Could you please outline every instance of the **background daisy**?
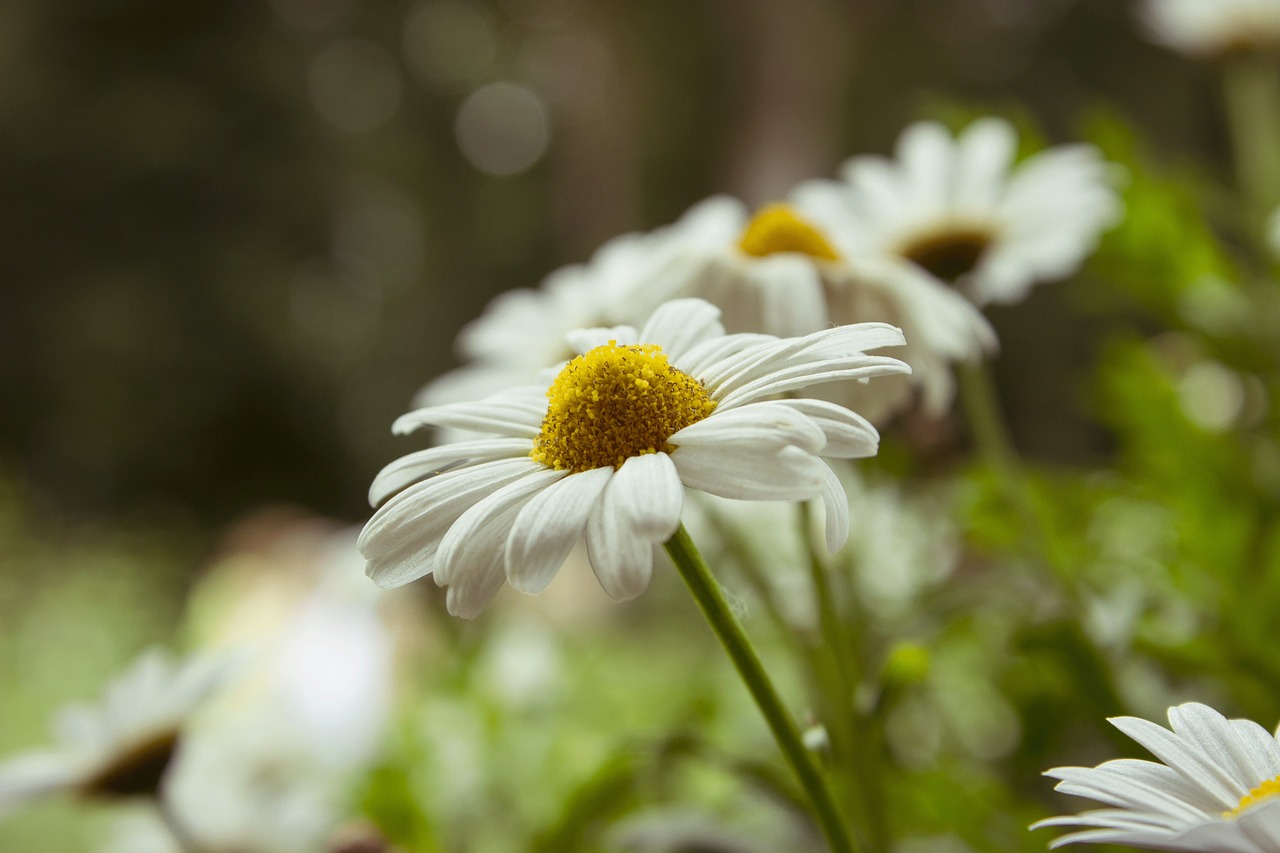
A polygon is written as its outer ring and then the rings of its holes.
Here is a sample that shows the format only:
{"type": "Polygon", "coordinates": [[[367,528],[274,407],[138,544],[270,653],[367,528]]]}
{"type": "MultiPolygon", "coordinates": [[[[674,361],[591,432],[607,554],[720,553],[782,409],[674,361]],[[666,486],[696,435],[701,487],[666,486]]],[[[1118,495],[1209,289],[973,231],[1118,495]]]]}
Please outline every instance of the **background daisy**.
{"type": "Polygon", "coordinates": [[[1048,149],[1015,166],[1016,136],[1011,126],[1001,119],[987,118],[972,123],[954,139],[940,123],[921,122],[908,127],[899,138],[893,159],[867,155],[853,157],[842,166],[843,182],[816,181],[801,185],[794,196],[849,253],[879,260],[883,274],[906,281],[922,271],[942,282],[953,284],[977,304],[1020,301],[1033,284],[1070,275],[1094,247],[1102,230],[1114,223],[1121,209],[1114,188],[1114,171],[1092,146],[1078,144],[1048,149]]]}

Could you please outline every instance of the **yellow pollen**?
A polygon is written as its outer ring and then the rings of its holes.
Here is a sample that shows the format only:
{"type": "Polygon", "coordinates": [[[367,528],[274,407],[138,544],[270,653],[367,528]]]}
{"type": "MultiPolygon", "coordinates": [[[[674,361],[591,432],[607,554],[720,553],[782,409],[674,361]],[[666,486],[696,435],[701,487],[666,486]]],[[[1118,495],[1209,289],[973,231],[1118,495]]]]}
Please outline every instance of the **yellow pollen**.
{"type": "Polygon", "coordinates": [[[611,341],[571,360],[562,370],[548,390],[549,405],[530,455],[534,460],[558,470],[581,472],[605,466],[619,467],[630,457],[674,450],[668,439],[676,432],[708,416],[716,406],[699,381],[671,366],[659,345],[620,345],[611,341]]]}
{"type": "Polygon", "coordinates": [[[1228,812],[1224,812],[1223,816],[1229,818],[1236,818],[1247,808],[1265,799],[1280,795],[1280,775],[1272,779],[1262,782],[1241,799],[1240,803],[1232,810],[1228,812]]]}
{"type": "Polygon", "coordinates": [[[839,260],[839,255],[821,232],[814,226],[799,216],[791,206],[784,204],[772,204],[760,209],[747,225],[739,239],[738,247],[744,252],[755,257],[763,257],[777,253],[799,253],[825,260],[839,260]]]}

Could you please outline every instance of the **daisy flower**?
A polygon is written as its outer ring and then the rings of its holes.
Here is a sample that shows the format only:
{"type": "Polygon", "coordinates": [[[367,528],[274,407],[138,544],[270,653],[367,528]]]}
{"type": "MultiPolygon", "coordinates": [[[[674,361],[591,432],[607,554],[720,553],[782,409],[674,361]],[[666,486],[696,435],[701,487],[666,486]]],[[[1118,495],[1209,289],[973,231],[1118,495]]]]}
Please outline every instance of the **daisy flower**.
{"type": "Polygon", "coordinates": [[[1233,53],[1272,49],[1280,44],[1280,0],[1148,0],[1139,6],[1139,17],[1151,39],[1191,56],[1220,56],[1233,53]]]}
{"type": "Polygon", "coordinates": [[[1008,122],[988,117],[973,123],[954,139],[940,124],[925,121],[908,127],[898,140],[895,161],[876,156],[855,156],[841,167],[843,182],[811,181],[795,192],[796,203],[809,210],[828,233],[841,239],[848,252],[878,263],[881,271],[904,285],[924,272],[938,281],[953,284],[977,304],[1021,301],[1035,282],[1069,276],[1095,246],[1100,232],[1116,220],[1121,207],[1112,185],[1112,169],[1092,146],[1080,144],[1048,149],[1013,168],[1017,137],[1008,122]]]}
{"type": "Polygon", "coordinates": [[[1058,826],[1086,827],[1053,840],[1051,848],[1074,843],[1111,843],[1153,849],[1207,853],[1274,853],[1280,845],[1280,748],[1277,738],[1250,720],[1229,720],[1205,704],[1189,703],[1168,709],[1171,731],[1151,721],[1130,717],[1112,718],[1110,722],[1165,763],[1126,759],[1108,761],[1094,768],[1066,767],[1050,769],[1045,775],[1061,780],[1055,790],[1099,801],[1109,807],[1041,821],[1031,827],[1058,826]]]}
{"type": "Polygon", "coordinates": [[[897,355],[912,367],[911,375],[869,386],[842,386],[834,398],[851,406],[876,423],[912,401],[913,387],[921,389],[925,409],[936,415],[949,405],[953,395],[952,362],[977,360],[997,347],[995,335],[985,318],[963,297],[926,275],[894,276],[881,258],[871,255],[830,225],[827,206],[802,197],[763,206],[753,214],[740,200],[718,195],[694,207],[665,233],[666,261],[653,275],[655,290],[665,296],[689,295],[706,299],[723,309],[725,327],[734,332],[760,331],[786,337],[806,334],[831,325],[875,321],[901,327],[907,342],[897,355]]]}
{"type": "Polygon", "coordinates": [[[615,599],[629,599],[646,589],[652,571],[652,546],[672,538],[680,523],[684,486],[735,499],[797,501],[824,498],[828,548],[839,549],[848,531],[848,509],[839,480],[821,457],[852,458],[873,455],[879,436],[866,419],[832,403],[805,398],[769,399],[816,384],[908,372],[903,362],[864,351],[904,343],[900,329],[876,323],[826,329],[796,338],[724,333],[718,309],[700,299],[665,302],[640,331],[626,326],[578,331],[570,339],[578,355],[549,384],[513,388],[480,401],[428,407],[403,415],[392,428],[400,434],[428,425],[475,431],[486,436],[411,454],[383,468],[370,489],[371,504],[381,505],[363,530],[358,543],[371,578],[382,587],[399,586],[429,574],[447,590],[449,612],[468,618],[479,614],[506,580],[522,592],[537,593],[547,586],[574,545],[585,536],[590,564],[605,591],[615,599]]]}
{"type": "Polygon", "coordinates": [[[25,754],[0,765],[0,816],[29,801],[51,793],[67,791],[89,799],[115,799],[142,796],[156,796],[178,748],[187,720],[229,675],[226,661],[203,656],[178,663],[157,648],[145,652],[126,672],[109,684],[99,705],[67,707],[54,719],[58,748],[25,754]]]}
{"type": "Polygon", "coordinates": [[[538,288],[522,288],[501,293],[488,304],[482,315],[463,328],[456,341],[456,350],[464,365],[433,380],[415,395],[414,404],[420,407],[473,399],[516,385],[536,381],[539,371],[563,363],[575,355],[566,344],[566,335],[576,329],[638,323],[665,299],[652,285],[663,278],[662,270],[672,250],[668,228],[652,232],[624,234],[607,242],[596,251],[588,263],[563,267],[548,275],[538,288]]]}

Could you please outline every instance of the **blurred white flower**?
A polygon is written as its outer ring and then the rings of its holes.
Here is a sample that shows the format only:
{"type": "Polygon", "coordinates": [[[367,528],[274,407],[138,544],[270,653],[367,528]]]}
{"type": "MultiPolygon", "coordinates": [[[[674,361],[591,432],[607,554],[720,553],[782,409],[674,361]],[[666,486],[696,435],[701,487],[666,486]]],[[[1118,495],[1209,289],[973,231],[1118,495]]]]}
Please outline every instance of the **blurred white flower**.
{"type": "Polygon", "coordinates": [[[1071,275],[1096,245],[1100,232],[1118,219],[1121,207],[1113,185],[1114,170],[1091,145],[1077,144],[1042,151],[1015,167],[1016,135],[1005,120],[987,118],[974,122],[955,139],[939,123],[921,122],[907,128],[897,142],[896,161],[877,156],[856,156],[842,165],[843,182],[813,181],[798,187],[794,198],[850,256],[879,260],[879,272],[904,286],[926,272],[938,281],[951,283],[977,304],[1021,301],[1036,282],[1071,275]]]}
{"type": "Polygon", "coordinates": [[[314,520],[263,516],[243,525],[255,528],[253,547],[235,549],[214,567],[195,597],[195,608],[206,644],[253,648],[255,664],[245,672],[238,690],[231,691],[210,709],[210,723],[259,733],[263,748],[332,776],[364,766],[376,754],[391,713],[394,689],[393,664],[396,648],[385,595],[360,578],[358,569],[365,563],[356,546],[356,530],[335,528],[314,520]]]}
{"type": "Polygon", "coordinates": [[[861,416],[833,404],[806,398],[769,399],[824,382],[867,378],[909,371],[903,362],[864,351],[903,343],[900,330],[885,324],[843,326],[788,340],[762,335],[726,335],[715,306],[691,298],[665,303],[639,332],[631,327],[582,330],[573,340],[583,355],[570,362],[550,385],[522,386],[474,403],[457,403],[418,410],[402,416],[392,428],[401,434],[431,425],[486,432],[492,437],[416,452],[383,468],[370,489],[370,502],[379,508],[360,536],[370,576],[382,587],[395,587],[431,574],[438,585],[447,586],[449,612],[466,617],[478,615],[506,581],[526,593],[539,593],[550,583],[573,546],[585,535],[591,564],[604,590],[617,600],[635,597],[647,587],[652,569],[652,547],[671,538],[680,524],[685,486],[734,499],[795,501],[822,498],[827,511],[827,546],[834,551],[843,544],[848,525],[847,503],[835,474],[820,457],[859,458],[876,453],[878,432],[861,416]]]}
{"type": "Polygon", "coordinates": [[[1274,736],[1252,721],[1227,719],[1213,709],[1202,704],[1188,703],[1168,709],[1171,731],[1149,721],[1132,717],[1112,718],[1110,722],[1165,763],[1128,759],[1111,760],[1093,768],[1061,767],[1048,770],[1045,775],[1061,780],[1055,788],[1062,793],[1096,800],[1109,807],[1045,820],[1035,823],[1031,829],[1049,826],[1085,827],[1053,840],[1051,848],[1074,843],[1107,843],[1192,853],[1272,853],[1280,848],[1280,745],[1274,736]]]}
{"type": "Polygon", "coordinates": [[[652,284],[662,279],[661,271],[671,252],[666,230],[648,234],[625,234],[608,241],[595,252],[588,263],[564,267],[550,274],[537,289],[524,288],[502,293],[491,301],[482,315],[463,328],[455,343],[457,354],[467,363],[427,384],[414,398],[414,406],[422,407],[476,399],[507,388],[536,381],[543,369],[556,368],[575,355],[565,337],[576,329],[639,323],[663,300],[653,292],[652,284]]]}
{"type": "MultiPolygon", "coordinates": [[[[325,840],[344,816],[338,793],[298,767],[289,767],[276,761],[277,749],[262,731],[224,726],[194,732],[184,747],[184,755],[167,787],[167,807],[202,853],[313,853],[324,848],[325,840]]],[[[157,815],[148,811],[122,815],[112,826],[97,853],[185,853],[157,815]]]]}
{"type": "Polygon", "coordinates": [[[1280,0],[1147,0],[1138,6],[1139,17],[1151,39],[1184,53],[1195,56],[1217,56],[1233,52],[1274,48],[1280,44],[1280,0]]]}
{"type": "MultiPolygon", "coordinates": [[[[872,385],[846,383],[833,398],[878,423],[910,402],[914,385],[922,390],[925,409],[937,415],[953,398],[952,361],[976,360],[996,348],[996,338],[985,318],[968,301],[923,273],[912,278],[886,274],[883,259],[837,252],[831,239],[808,220],[801,206],[771,205],[752,215],[739,200],[718,195],[695,205],[675,223],[650,232],[621,235],[602,246],[587,264],[562,268],[546,278],[540,287],[502,293],[458,336],[457,349],[465,364],[429,383],[415,398],[414,405],[425,406],[475,399],[513,385],[534,381],[544,368],[558,367],[574,355],[565,337],[575,329],[619,324],[640,325],[662,302],[689,296],[706,299],[719,307],[729,332],[761,332],[782,337],[804,335],[837,324],[885,322],[902,328],[907,342],[897,355],[913,368],[910,376],[890,377],[872,385]]],[[[442,438],[455,441],[461,434],[441,431],[442,438]]]]}
{"type": "Polygon", "coordinates": [[[896,354],[912,367],[912,374],[869,387],[845,385],[832,390],[838,399],[878,423],[910,402],[912,385],[922,389],[925,409],[936,415],[948,406],[953,396],[952,361],[974,361],[996,348],[996,338],[985,318],[968,301],[927,275],[893,275],[883,258],[865,251],[831,226],[844,226],[844,220],[831,216],[821,194],[807,190],[794,195],[791,203],[767,205],[752,215],[739,200],[719,195],[701,202],[665,231],[668,257],[654,284],[660,293],[699,296],[723,308],[726,328],[734,332],[762,332],[784,336],[803,335],[831,325],[873,321],[886,322],[903,329],[907,345],[896,354]]]}
{"type": "Polygon", "coordinates": [[[109,799],[158,796],[178,749],[190,718],[235,669],[230,657],[198,656],[177,662],[165,652],[153,648],[143,653],[124,673],[111,682],[99,704],[70,706],[59,712],[54,721],[57,748],[23,754],[0,765],[0,818],[28,801],[53,793],[67,791],[88,798],[109,799]]]}

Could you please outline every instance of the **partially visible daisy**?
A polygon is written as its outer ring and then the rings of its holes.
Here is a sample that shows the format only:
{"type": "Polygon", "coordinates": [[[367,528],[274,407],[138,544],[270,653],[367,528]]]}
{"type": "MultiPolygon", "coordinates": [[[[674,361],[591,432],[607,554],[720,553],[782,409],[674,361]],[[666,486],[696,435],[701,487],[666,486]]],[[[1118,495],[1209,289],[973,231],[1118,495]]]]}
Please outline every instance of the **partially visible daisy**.
{"type": "Polygon", "coordinates": [[[996,337],[984,317],[968,301],[923,273],[909,280],[885,274],[883,260],[864,256],[839,235],[825,233],[802,204],[769,204],[753,213],[738,199],[717,195],[695,205],[676,222],[650,232],[619,236],[602,246],[587,264],[561,268],[537,287],[499,295],[458,337],[458,350],[467,363],[429,383],[414,399],[415,406],[428,406],[477,398],[509,386],[533,380],[538,370],[559,365],[574,355],[565,342],[566,333],[583,327],[641,324],[662,302],[685,297],[703,298],[721,308],[724,324],[730,332],[759,332],[786,337],[804,335],[832,325],[876,321],[901,327],[908,343],[897,355],[912,367],[911,376],[860,388],[848,401],[874,422],[905,407],[913,399],[913,387],[921,389],[924,409],[935,414],[945,409],[952,399],[951,363],[977,360],[996,348],[996,337]]]}
{"type": "Polygon", "coordinates": [[[103,698],[97,706],[79,705],[66,708],[54,719],[57,748],[28,753],[0,764],[0,817],[28,801],[56,792],[70,792],[89,799],[115,799],[156,796],[177,751],[189,718],[229,675],[230,667],[226,658],[202,657],[177,662],[158,648],[145,652],[128,670],[108,685],[103,698]]]}
{"type": "MultiPolygon", "coordinates": [[[[167,808],[184,829],[187,844],[202,853],[239,853],[243,851],[270,851],[274,853],[310,853],[325,849],[324,842],[350,808],[329,779],[281,757],[273,733],[245,727],[218,726],[212,729],[204,727],[192,733],[184,747],[184,754],[166,788],[167,808]]],[[[95,851],[99,853],[187,853],[163,821],[154,813],[142,811],[121,813],[95,851]]]]}
{"type": "Polygon", "coordinates": [[[908,127],[898,140],[895,160],[874,156],[856,156],[842,165],[843,182],[813,181],[799,187],[794,199],[854,256],[881,261],[885,272],[903,284],[924,272],[939,281],[953,284],[977,304],[1020,301],[1036,282],[1069,276],[1093,249],[1101,232],[1117,220],[1121,208],[1113,185],[1113,168],[1090,145],[1078,144],[1045,150],[1014,167],[1016,136],[1009,123],[992,117],[974,122],[955,139],[937,122],[921,122],[908,127]]]}
{"type": "Polygon", "coordinates": [[[429,407],[401,416],[392,429],[401,434],[429,425],[476,431],[487,436],[410,454],[383,469],[371,486],[370,503],[379,507],[358,540],[371,578],[382,587],[398,586],[430,574],[447,592],[450,613],[474,618],[506,581],[524,592],[537,593],[549,584],[572,547],[585,536],[590,563],[605,592],[617,599],[631,598],[646,589],[652,571],[652,547],[669,539],[679,527],[685,486],[732,499],[799,501],[824,498],[828,548],[838,550],[848,533],[848,509],[839,479],[820,457],[853,458],[875,454],[879,434],[863,417],[832,403],[804,398],[770,399],[816,384],[908,372],[907,364],[865,351],[904,343],[899,328],[874,323],[837,327],[790,339],[754,334],[726,335],[715,306],[695,299],[665,302],[640,331],[630,327],[583,330],[570,337],[580,356],[569,362],[549,385],[517,387],[476,402],[429,407]]]}
{"type": "Polygon", "coordinates": [[[1151,38],[1183,53],[1194,56],[1220,56],[1231,53],[1273,49],[1280,46],[1280,0],[1147,0],[1139,6],[1139,16],[1151,38]]]}
{"type": "Polygon", "coordinates": [[[1205,704],[1189,703],[1168,709],[1171,731],[1143,718],[1116,717],[1109,721],[1164,763],[1127,759],[1110,760],[1094,768],[1064,767],[1050,769],[1045,775],[1061,780],[1055,790],[1101,802],[1108,808],[1042,820],[1031,827],[1068,826],[1084,828],[1053,840],[1051,848],[1074,843],[1112,843],[1152,849],[1209,853],[1275,853],[1280,844],[1280,741],[1260,726],[1248,720],[1229,720],[1205,704]]]}
{"type": "Polygon", "coordinates": [[[911,377],[859,388],[852,397],[835,391],[837,400],[850,403],[872,421],[880,421],[911,402],[913,386],[922,390],[924,408],[934,415],[944,410],[953,398],[952,364],[957,361],[976,361],[996,348],[996,336],[985,319],[968,301],[926,274],[895,276],[883,260],[838,230],[845,221],[828,216],[828,205],[798,195],[786,203],[769,204],[752,213],[741,201],[720,195],[697,204],[665,232],[666,262],[655,273],[654,288],[665,296],[688,295],[706,299],[723,309],[725,326],[732,332],[758,331],[781,336],[800,336],[831,325],[876,321],[901,327],[907,343],[896,355],[912,367],[911,377]]]}
{"type": "Polygon", "coordinates": [[[535,380],[540,370],[563,363],[574,355],[565,342],[565,335],[575,329],[638,323],[665,299],[654,291],[653,284],[664,277],[661,272],[670,254],[669,230],[661,229],[653,232],[624,234],[607,242],[595,252],[588,263],[563,267],[548,275],[538,288],[525,288],[504,292],[491,301],[480,316],[463,328],[456,341],[456,351],[466,363],[428,383],[415,397],[414,405],[425,406],[471,399],[535,380]]]}

